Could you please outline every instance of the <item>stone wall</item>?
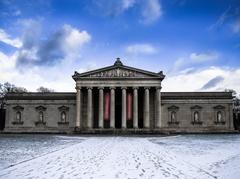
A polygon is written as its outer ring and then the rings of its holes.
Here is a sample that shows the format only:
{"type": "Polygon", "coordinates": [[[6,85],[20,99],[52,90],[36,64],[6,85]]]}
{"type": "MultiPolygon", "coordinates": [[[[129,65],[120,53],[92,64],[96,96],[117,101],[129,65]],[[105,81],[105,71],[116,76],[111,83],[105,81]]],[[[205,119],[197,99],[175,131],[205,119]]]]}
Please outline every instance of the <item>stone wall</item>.
{"type": "MultiPolygon", "coordinates": [[[[233,131],[232,102],[232,98],[231,93],[222,92],[206,93],[194,92],[196,93],[184,93],[174,92],[162,93],[162,111],[161,115],[162,121],[162,129],[155,129],[155,115],[154,90],[150,94],[150,129],[143,129],[135,130],[135,132],[140,132],[144,131],[150,133],[173,132],[226,132],[233,131]],[[193,122],[195,110],[199,112],[199,121],[195,123],[193,122]],[[222,121],[219,123],[216,122],[217,118],[217,112],[222,111],[222,121]],[[175,118],[176,122],[171,122],[171,113],[173,110],[176,114],[175,118]]],[[[7,96],[5,132],[72,132],[74,131],[76,116],[76,93],[25,93],[23,94],[10,94],[7,96]],[[66,111],[66,122],[61,122],[61,112],[66,111]],[[16,114],[19,110],[21,113],[21,122],[17,122],[17,118],[16,114]],[[41,110],[43,113],[43,122],[39,122],[40,118],[39,113],[41,110]]],[[[83,99],[84,105],[82,105],[83,111],[83,120],[81,121],[84,127],[86,126],[86,121],[87,117],[86,110],[86,92],[83,91],[83,99]]],[[[99,129],[95,131],[101,131],[99,129]]]]}
{"type": "Polygon", "coordinates": [[[75,126],[75,93],[55,93],[51,94],[33,93],[28,94],[22,94],[18,95],[14,94],[7,96],[6,115],[5,132],[69,132],[69,130],[73,130],[75,126]],[[61,119],[61,112],[65,110],[66,117],[66,121],[62,122],[61,119]],[[17,110],[21,112],[21,122],[18,122],[16,114],[17,110]],[[43,121],[41,122],[39,118],[39,112],[43,110],[43,121]]]}
{"type": "Polygon", "coordinates": [[[219,92],[176,92],[174,93],[162,93],[162,108],[163,130],[177,132],[214,132],[229,131],[233,130],[232,102],[231,93],[219,92]],[[175,110],[176,112],[177,123],[173,124],[169,123],[171,119],[171,111],[175,110]],[[194,122],[194,113],[196,110],[199,114],[199,122],[194,122]],[[217,113],[218,111],[222,112],[222,119],[219,123],[217,120],[217,113]]]}

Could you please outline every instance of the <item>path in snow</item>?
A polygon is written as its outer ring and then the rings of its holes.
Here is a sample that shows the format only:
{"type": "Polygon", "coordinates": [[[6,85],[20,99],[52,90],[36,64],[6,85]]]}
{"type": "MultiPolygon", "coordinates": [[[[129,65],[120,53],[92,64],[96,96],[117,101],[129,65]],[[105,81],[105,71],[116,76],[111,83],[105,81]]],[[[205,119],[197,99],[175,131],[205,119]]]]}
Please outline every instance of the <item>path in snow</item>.
{"type": "MultiPolygon", "coordinates": [[[[194,143],[194,137],[180,137],[181,141],[177,137],[157,138],[123,137],[90,137],[80,143],[74,144],[61,150],[56,151],[13,166],[0,171],[0,178],[84,178],[159,178],[166,178],[173,179],[178,178],[182,179],[193,178],[236,178],[240,176],[240,172],[237,166],[232,167],[231,162],[232,160],[234,165],[240,162],[240,153],[235,149],[231,149],[234,145],[228,146],[223,143],[219,144],[221,150],[216,150],[216,142],[210,140],[205,143],[206,147],[202,146],[206,140],[198,140],[194,143]],[[194,149],[199,147],[201,153],[197,155],[194,149]],[[228,172],[222,172],[227,166],[228,172]],[[214,156],[213,150],[218,152],[214,156]],[[200,146],[192,146],[193,143],[200,146]],[[226,152],[230,149],[230,152],[226,152]]],[[[240,146],[237,140],[236,145],[240,146]]]]}
{"type": "Polygon", "coordinates": [[[9,165],[13,165],[24,161],[30,160],[34,158],[48,154],[55,151],[63,149],[70,146],[74,144],[79,143],[84,140],[83,138],[76,136],[78,137],[72,136],[73,137],[68,136],[52,135],[43,135],[37,134],[39,135],[21,134],[1,134],[0,137],[0,170],[1,170],[9,166],[9,165]]]}

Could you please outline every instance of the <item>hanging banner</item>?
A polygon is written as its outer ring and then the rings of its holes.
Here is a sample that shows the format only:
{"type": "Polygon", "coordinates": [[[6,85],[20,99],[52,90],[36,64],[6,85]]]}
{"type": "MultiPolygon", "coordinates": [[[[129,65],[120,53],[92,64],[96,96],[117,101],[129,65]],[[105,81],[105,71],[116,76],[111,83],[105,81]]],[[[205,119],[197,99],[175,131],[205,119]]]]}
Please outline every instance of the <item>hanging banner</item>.
{"type": "Polygon", "coordinates": [[[108,92],[106,92],[104,96],[104,120],[110,120],[110,93],[108,92]]]}
{"type": "Polygon", "coordinates": [[[127,120],[132,120],[132,116],[133,116],[132,112],[133,102],[133,98],[132,93],[129,92],[127,95],[127,120]]]}

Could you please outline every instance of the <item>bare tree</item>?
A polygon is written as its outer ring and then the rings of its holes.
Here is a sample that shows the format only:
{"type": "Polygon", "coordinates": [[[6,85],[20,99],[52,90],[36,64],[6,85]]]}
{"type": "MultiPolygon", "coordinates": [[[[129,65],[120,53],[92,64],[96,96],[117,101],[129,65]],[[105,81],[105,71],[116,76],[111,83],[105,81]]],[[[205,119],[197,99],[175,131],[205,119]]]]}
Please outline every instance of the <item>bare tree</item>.
{"type": "Polygon", "coordinates": [[[232,92],[233,98],[233,115],[234,125],[235,129],[236,129],[240,130],[240,100],[239,96],[235,90],[231,89],[225,89],[226,92],[232,92]]]}
{"type": "Polygon", "coordinates": [[[24,93],[28,92],[26,88],[22,87],[18,87],[13,84],[12,84],[8,82],[7,82],[3,84],[0,83],[0,102],[1,108],[3,108],[5,103],[4,101],[5,99],[6,94],[9,93],[24,93]]]}
{"type": "Polygon", "coordinates": [[[236,97],[237,96],[237,92],[235,90],[231,89],[226,89],[223,91],[228,92],[232,92],[233,97],[236,97]]]}
{"type": "Polygon", "coordinates": [[[50,89],[42,86],[38,88],[37,91],[38,92],[46,93],[53,92],[55,91],[52,89],[50,89]]]}

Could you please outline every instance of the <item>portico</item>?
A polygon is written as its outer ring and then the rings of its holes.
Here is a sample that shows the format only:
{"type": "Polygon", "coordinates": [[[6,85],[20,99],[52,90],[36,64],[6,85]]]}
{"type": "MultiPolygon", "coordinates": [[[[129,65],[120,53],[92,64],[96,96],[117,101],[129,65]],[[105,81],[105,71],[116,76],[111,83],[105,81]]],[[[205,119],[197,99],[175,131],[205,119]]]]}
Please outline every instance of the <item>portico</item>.
{"type": "Polygon", "coordinates": [[[162,72],[156,73],[151,72],[126,66],[123,65],[118,57],[114,65],[85,73],[77,73],[76,71],[72,78],[76,81],[76,126],[79,130],[90,129],[138,129],[142,128],[146,129],[155,128],[160,128],[162,123],[161,120],[161,82],[165,77],[162,72]]]}
{"type": "Polygon", "coordinates": [[[18,132],[22,133],[29,132],[42,132],[90,134],[150,134],[173,133],[188,133],[229,132],[233,131],[232,104],[232,92],[162,92],[161,83],[165,76],[162,72],[156,73],[123,65],[119,58],[113,65],[103,68],[83,73],[76,72],[72,76],[76,83],[76,92],[66,93],[17,93],[7,94],[6,99],[6,126],[4,131],[9,132],[18,132]]]}

